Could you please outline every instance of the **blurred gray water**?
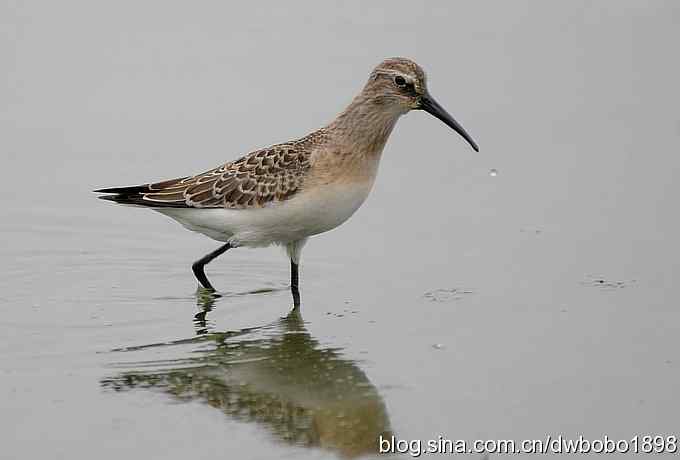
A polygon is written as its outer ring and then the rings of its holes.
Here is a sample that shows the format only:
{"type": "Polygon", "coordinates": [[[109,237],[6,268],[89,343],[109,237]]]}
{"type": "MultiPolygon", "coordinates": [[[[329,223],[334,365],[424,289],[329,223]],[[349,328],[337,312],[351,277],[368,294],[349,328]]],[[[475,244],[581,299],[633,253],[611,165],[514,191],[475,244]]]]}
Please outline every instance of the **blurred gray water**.
{"type": "Polygon", "coordinates": [[[2,167],[0,309],[0,441],[2,458],[322,458],[366,452],[366,439],[384,431],[405,439],[525,439],[552,435],[624,438],[647,434],[680,434],[680,312],[678,302],[680,129],[677,46],[680,36],[680,7],[673,1],[545,2],[435,2],[251,3],[237,7],[223,2],[1,2],[0,7],[0,159],[2,167]],[[190,263],[217,245],[157,214],[98,202],[90,191],[101,186],[128,185],[200,172],[256,148],[303,135],[333,118],[362,86],[375,63],[394,54],[413,58],[428,71],[430,90],[480,144],[478,155],[443,124],[421,112],[402,118],[387,147],[373,194],[355,216],[339,229],[312,239],[302,255],[302,317],[289,324],[288,264],[278,249],[231,251],[208,267],[212,282],[226,294],[221,299],[197,299],[190,263]]]}

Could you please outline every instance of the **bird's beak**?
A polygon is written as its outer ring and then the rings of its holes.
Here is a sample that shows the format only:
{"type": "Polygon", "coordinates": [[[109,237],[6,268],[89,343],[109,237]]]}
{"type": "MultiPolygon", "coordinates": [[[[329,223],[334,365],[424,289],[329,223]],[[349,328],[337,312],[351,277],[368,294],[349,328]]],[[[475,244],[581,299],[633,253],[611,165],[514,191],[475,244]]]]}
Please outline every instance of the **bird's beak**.
{"type": "Polygon", "coordinates": [[[479,150],[478,146],[465,130],[452,116],[427,93],[421,97],[418,109],[424,110],[442,121],[457,132],[459,134],[469,143],[474,150],[478,152],[479,150]]]}

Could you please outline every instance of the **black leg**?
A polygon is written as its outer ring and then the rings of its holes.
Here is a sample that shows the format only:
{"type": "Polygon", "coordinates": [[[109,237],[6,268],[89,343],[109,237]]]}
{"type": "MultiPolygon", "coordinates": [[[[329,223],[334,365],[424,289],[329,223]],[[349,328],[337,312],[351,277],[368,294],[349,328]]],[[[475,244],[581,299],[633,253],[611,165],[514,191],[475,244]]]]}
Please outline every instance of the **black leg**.
{"type": "Polygon", "coordinates": [[[192,264],[192,269],[197,279],[202,286],[206,289],[213,291],[215,290],[209,281],[205,274],[204,270],[204,266],[211,262],[211,261],[225,252],[232,247],[227,243],[222,246],[216,250],[206,255],[197,261],[192,264]]]}
{"type": "Polygon", "coordinates": [[[299,278],[299,273],[298,266],[291,258],[291,290],[294,302],[294,309],[300,308],[299,278]]]}

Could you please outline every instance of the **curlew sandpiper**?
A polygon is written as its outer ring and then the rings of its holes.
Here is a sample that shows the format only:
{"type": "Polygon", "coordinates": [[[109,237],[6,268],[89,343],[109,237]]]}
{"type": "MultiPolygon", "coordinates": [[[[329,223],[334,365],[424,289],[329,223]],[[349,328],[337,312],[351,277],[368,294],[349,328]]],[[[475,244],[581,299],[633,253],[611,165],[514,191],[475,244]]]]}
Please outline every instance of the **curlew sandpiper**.
{"type": "Polygon", "coordinates": [[[188,229],[200,233],[223,243],[219,248],[196,261],[191,267],[202,288],[215,291],[204,272],[204,266],[229,249],[239,247],[261,247],[276,244],[284,246],[290,259],[291,273],[291,289],[295,309],[300,305],[298,266],[302,247],[309,237],[331,230],[346,221],[364,202],[374,182],[383,148],[398,119],[411,110],[425,110],[459,133],[478,152],[477,145],[462,127],[432,97],[427,89],[425,72],[414,62],[404,58],[391,58],[385,60],[374,69],[363,89],[342,113],[328,125],[302,138],[255,151],[201,174],[136,186],[107,188],[95,191],[106,194],[99,198],[122,204],[149,208],[174,219],[188,229]]]}

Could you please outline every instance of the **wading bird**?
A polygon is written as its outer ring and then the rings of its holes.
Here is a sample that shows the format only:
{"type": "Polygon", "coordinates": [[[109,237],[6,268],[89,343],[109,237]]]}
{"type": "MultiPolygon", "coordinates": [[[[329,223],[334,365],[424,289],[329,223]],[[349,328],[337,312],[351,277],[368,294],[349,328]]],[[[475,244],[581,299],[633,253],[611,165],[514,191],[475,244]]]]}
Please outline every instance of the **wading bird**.
{"type": "Polygon", "coordinates": [[[390,58],[379,64],[372,72],[364,88],[330,124],[299,139],[258,150],[201,174],[137,186],[108,188],[95,191],[106,194],[100,198],[122,204],[150,208],[174,219],[188,229],[222,242],[222,246],[198,260],[191,267],[202,288],[215,291],[204,272],[206,265],[229,249],[239,247],[262,247],[276,244],[284,246],[290,259],[291,273],[291,288],[295,309],[300,305],[298,266],[302,247],[309,237],[331,230],[346,221],[364,202],[374,182],[383,148],[398,119],[411,110],[425,110],[455,130],[478,152],[477,145],[457,121],[431,97],[427,89],[425,72],[414,62],[404,58],[390,58]]]}

